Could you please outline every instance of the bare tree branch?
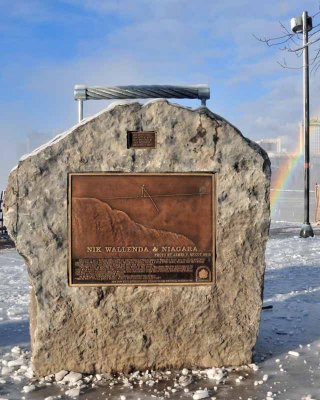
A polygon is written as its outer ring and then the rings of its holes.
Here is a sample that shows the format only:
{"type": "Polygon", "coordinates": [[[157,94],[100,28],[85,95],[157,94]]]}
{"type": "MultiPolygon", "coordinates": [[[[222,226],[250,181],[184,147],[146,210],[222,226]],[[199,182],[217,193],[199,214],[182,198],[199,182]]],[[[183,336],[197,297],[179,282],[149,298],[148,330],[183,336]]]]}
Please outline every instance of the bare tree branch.
{"type": "Polygon", "coordinates": [[[298,67],[294,67],[288,66],[285,60],[284,59],[282,64],[280,61],[277,61],[277,62],[282,68],[296,70],[300,70],[304,67],[302,66],[298,67]]]}
{"type": "Polygon", "coordinates": [[[288,30],[285,26],[280,20],[279,22],[280,26],[284,29],[283,30],[286,34],[286,35],[290,36],[290,38],[293,42],[296,46],[297,45],[294,39],[296,38],[300,40],[301,42],[302,40],[303,39],[298,36],[300,35],[296,35],[288,30]]]}
{"type": "Polygon", "coordinates": [[[317,72],[320,66],[320,63],[318,63],[314,71],[314,74],[317,72]]]}
{"type": "Polygon", "coordinates": [[[285,35],[273,38],[268,39],[266,38],[260,38],[258,37],[254,34],[252,34],[255,39],[261,42],[266,44],[270,47],[279,45],[283,44],[287,42],[292,38],[287,36],[289,36],[290,35],[285,35]],[[277,40],[279,42],[274,42],[277,40]],[[284,40],[281,40],[282,39],[284,40]],[[279,41],[280,40],[282,41],[279,41]]]}
{"type": "MultiPolygon", "coordinates": [[[[309,39],[313,36],[320,31],[320,29],[318,30],[317,30],[313,32],[310,34],[309,35],[309,39]]],[[[314,29],[320,26],[320,22],[319,24],[315,25],[312,29],[314,29]]]]}
{"type": "MultiPolygon", "coordinates": [[[[294,52],[302,50],[306,47],[319,41],[320,39],[320,37],[318,37],[318,38],[310,42],[310,41],[305,44],[305,45],[299,48],[291,50],[291,52],[294,52]]],[[[288,51],[290,51],[289,49],[288,51]]]]}
{"type": "Polygon", "coordinates": [[[318,49],[316,53],[316,55],[314,58],[313,57],[312,64],[314,64],[311,70],[311,73],[315,73],[318,68],[320,61],[320,49],[318,49]],[[316,62],[319,58],[319,62],[316,63],[316,62]]]}
{"type": "MultiPolygon", "coordinates": [[[[313,18],[320,14],[320,11],[319,11],[313,15],[312,18],[313,18]]],[[[320,9],[320,6],[319,7],[320,9]]]]}
{"type": "MultiPolygon", "coordinates": [[[[309,65],[312,66],[311,72],[316,73],[320,67],[320,22],[318,22],[313,26],[308,38],[308,43],[301,45],[303,38],[302,32],[291,32],[287,26],[280,21],[279,22],[282,34],[269,38],[263,37],[265,38],[258,37],[253,33],[253,37],[257,40],[263,43],[269,47],[278,47],[282,51],[296,56],[300,58],[301,57],[306,46],[308,46],[310,54],[310,58],[309,65]],[[313,45],[319,42],[318,46],[313,45]]],[[[283,68],[298,70],[304,67],[288,66],[286,60],[276,62],[283,68]]],[[[320,3],[317,12],[311,18],[315,18],[320,15],[320,3]]]]}

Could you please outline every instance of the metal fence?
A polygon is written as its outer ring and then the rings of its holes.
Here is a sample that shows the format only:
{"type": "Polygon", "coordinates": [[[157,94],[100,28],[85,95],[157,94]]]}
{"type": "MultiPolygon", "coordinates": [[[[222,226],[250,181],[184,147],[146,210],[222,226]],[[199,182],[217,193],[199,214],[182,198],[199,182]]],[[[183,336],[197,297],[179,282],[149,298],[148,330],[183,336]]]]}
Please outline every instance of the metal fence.
{"type": "MultiPolygon", "coordinates": [[[[284,189],[280,190],[276,189],[271,189],[271,198],[275,197],[277,201],[271,201],[272,206],[271,211],[271,219],[274,221],[283,221],[301,223],[304,217],[304,203],[303,190],[299,189],[284,189]]],[[[310,190],[310,222],[320,224],[320,197],[319,198],[317,206],[317,198],[316,189],[314,190],[310,190]]],[[[319,184],[318,195],[320,196],[320,185],[319,184]]]]}
{"type": "Polygon", "coordinates": [[[6,227],[4,226],[3,215],[3,203],[4,191],[1,191],[0,200],[0,236],[3,237],[3,236],[7,237],[8,235],[8,233],[6,227]]]}
{"type": "Polygon", "coordinates": [[[318,184],[316,184],[315,189],[315,223],[318,225],[320,225],[320,185],[318,184]]]}

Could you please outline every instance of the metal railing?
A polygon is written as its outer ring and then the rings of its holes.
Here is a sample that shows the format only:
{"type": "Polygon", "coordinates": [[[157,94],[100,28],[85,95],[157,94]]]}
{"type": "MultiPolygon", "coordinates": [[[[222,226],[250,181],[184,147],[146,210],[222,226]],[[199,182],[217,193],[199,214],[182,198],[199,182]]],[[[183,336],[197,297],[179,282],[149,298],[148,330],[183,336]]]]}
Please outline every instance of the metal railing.
{"type": "Polygon", "coordinates": [[[4,226],[3,213],[3,203],[4,191],[1,191],[0,198],[0,236],[7,236],[8,234],[6,227],[4,226]]]}
{"type": "Polygon", "coordinates": [[[210,89],[208,85],[199,85],[180,86],[166,85],[151,85],[129,86],[99,87],[88,87],[84,85],[75,85],[74,90],[74,98],[78,103],[78,121],[80,122],[83,118],[83,101],[90,100],[130,99],[162,98],[191,99],[201,99],[201,106],[206,106],[206,100],[210,98],[210,89]]]}

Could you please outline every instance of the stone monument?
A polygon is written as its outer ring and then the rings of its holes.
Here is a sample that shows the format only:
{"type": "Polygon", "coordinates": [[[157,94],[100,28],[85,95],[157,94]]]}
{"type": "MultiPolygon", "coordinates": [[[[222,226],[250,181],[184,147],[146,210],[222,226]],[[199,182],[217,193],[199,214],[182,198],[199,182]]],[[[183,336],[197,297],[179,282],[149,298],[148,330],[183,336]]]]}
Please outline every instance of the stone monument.
{"type": "Polygon", "coordinates": [[[114,104],[98,114],[81,122],[22,159],[10,175],[5,198],[5,223],[18,251],[26,262],[31,283],[30,324],[34,371],[41,376],[64,369],[86,373],[189,367],[237,366],[251,362],[252,350],[256,340],[260,320],[265,262],[264,255],[269,226],[270,162],[265,152],[256,144],[247,139],[230,123],[203,107],[194,110],[160,100],[142,105],[138,103],[114,104]]]}

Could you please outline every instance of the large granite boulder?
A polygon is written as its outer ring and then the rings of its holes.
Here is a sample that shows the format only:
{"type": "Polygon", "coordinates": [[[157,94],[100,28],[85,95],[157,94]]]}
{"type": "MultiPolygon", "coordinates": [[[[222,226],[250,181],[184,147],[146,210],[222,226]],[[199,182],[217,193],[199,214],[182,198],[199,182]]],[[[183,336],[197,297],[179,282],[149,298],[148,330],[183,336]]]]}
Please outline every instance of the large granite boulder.
{"type": "MultiPolygon", "coordinates": [[[[265,265],[265,249],[269,226],[269,206],[270,162],[265,152],[256,144],[247,139],[227,121],[205,109],[192,110],[160,100],[142,105],[138,103],[114,104],[95,116],[88,118],[22,159],[10,175],[5,198],[5,223],[18,251],[26,261],[31,284],[30,321],[34,370],[39,375],[53,373],[62,369],[90,373],[96,372],[127,371],[132,369],[231,366],[249,363],[258,332],[261,308],[265,265]],[[161,172],[216,172],[216,284],[203,286],[150,286],[72,287],[68,286],[67,173],[86,171],[161,172]],[[157,130],[157,148],[145,150],[127,149],[127,130],[157,130]]],[[[91,210],[95,207],[101,211],[99,204],[83,204],[91,210]]],[[[175,239],[181,244],[187,239],[182,236],[175,239]]],[[[117,213],[107,210],[112,218],[118,218],[117,213]]]]}

